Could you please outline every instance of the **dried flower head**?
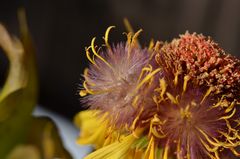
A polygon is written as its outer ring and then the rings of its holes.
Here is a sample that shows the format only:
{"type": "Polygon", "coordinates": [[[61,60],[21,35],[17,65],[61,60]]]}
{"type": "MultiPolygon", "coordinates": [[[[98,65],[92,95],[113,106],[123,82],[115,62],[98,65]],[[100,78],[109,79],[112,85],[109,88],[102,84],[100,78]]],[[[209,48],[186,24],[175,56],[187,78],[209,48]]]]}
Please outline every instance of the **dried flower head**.
{"type": "MultiPolygon", "coordinates": [[[[169,43],[151,43],[149,49],[141,49],[136,43],[136,38],[139,32],[134,35],[128,34],[128,42],[119,44],[114,47],[110,47],[107,40],[110,28],[106,31],[105,42],[107,47],[106,51],[99,53],[95,52],[94,39],[90,48],[94,54],[98,59],[90,58],[89,48],[86,49],[87,56],[92,63],[89,69],[85,71],[84,78],[85,76],[84,88],[79,95],[91,94],[83,98],[84,100],[92,109],[96,109],[101,112],[93,115],[88,109],[88,117],[100,118],[96,124],[99,128],[84,135],[79,139],[80,143],[91,143],[96,145],[99,149],[85,158],[87,159],[128,158],[137,159],[141,158],[148,159],[221,159],[240,157],[240,134],[239,130],[240,126],[239,113],[239,79],[240,73],[239,64],[239,60],[223,51],[214,41],[200,34],[189,34],[188,32],[169,43]]],[[[81,112],[77,117],[82,118],[81,112]]]]}
{"type": "Polygon", "coordinates": [[[189,78],[199,85],[206,87],[211,87],[215,93],[221,94],[233,99],[237,98],[240,92],[239,88],[240,80],[240,60],[224,52],[224,50],[219,47],[210,37],[206,37],[201,34],[195,34],[197,33],[190,34],[187,32],[182,35],[181,34],[179,39],[175,39],[170,43],[165,45],[161,50],[165,54],[161,55],[157,55],[157,58],[164,58],[160,56],[165,56],[164,59],[168,59],[166,61],[162,60],[157,60],[160,62],[162,61],[161,65],[166,66],[163,68],[169,69],[169,71],[175,75],[184,73],[188,74],[189,78]]]}
{"type": "Polygon", "coordinates": [[[172,156],[178,159],[189,158],[187,159],[198,158],[204,159],[207,158],[224,158],[224,152],[231,151],[235,156],[240,156],[236,149],[240,146],[239,119],[239,106],[238,99],[231,93],[239,91],[235,86],[240,84],[238,78],[240,72],[239,65],[239,61],[230,55],[226,54],[218,45],[209,38],[197,33],[192,34],[187,33],[174,40],[170,43],[164,45],[156,56],[156,59],[164,71],[165,76],[160,84],[159,95],[155,97],[159,108],[155,116],[158,123],[151,127],[153,136],[159,144],[164,146],[166,156],[172,156]],[[225,79],[227,77],[230,81],[225,79]]]}
{"type": "Polygon", "coordinates": [[[156,61],[150,59],[153,53],[146,48],[142,49],[137,43],[136,39],[141,30],[134,35],[132,33],[128,34],[128,41],[125,43],[119,43],[112,47],[108,44],[108,36],[109,32],[112,27],[109,27],[106,32],[105,39],[106,50],[100,51],[96,51],[96,47],[94,44],[95,38],[93,39],[90,47],[86,48],[86,54],[90,62],[92,63],[89,68],[85,70],[84,75],[85,80],[83,84],[84,90],[80,91],[80,95],[84,96],[87,92],[89,95],[83,98],[83,102],[87,104],[92,109],[96,109],[101,111],[101,113],[107,113],[110,120],[111,124],[118,127],[123,126],[130,126],[136,117],[143,107],[150,109],[154,104],[150,98],[149,94],[153,91],[153,75],[157,74],[160,69],[154,70],[153,66],[149,64],[156,61]],[[96,58],[90,56],[90,49],[96,58]]]}

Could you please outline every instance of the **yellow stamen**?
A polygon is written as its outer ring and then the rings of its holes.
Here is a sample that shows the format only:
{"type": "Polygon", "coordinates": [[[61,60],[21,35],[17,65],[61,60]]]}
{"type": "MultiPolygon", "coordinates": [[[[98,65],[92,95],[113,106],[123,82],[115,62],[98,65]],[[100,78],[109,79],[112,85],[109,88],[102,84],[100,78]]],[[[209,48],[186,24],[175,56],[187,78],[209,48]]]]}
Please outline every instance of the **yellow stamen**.
{"type": "Polygon", "coordinates": [[[154,71],[147,75],[146,76],[137,86],[135,90],[136,91],[142,87],[142,85],[149,81],[153,76],[161,70],[159,67],[158,69],[154,70],[154,71]]]}
{"type": "Polygon", "coordinates": [[[206,151],[209,156],[213,156],[208,152],[216,152],[218,149],[218,147],[214,147],[212,148],[200,138],[199,137],[200,141],[204,147],[205,147],[207,151],[206,151]]]}
{"type": "Polygon", "coordinates": [[[158,41],[157,41],[154,47],[154,50],[157,51],[161,48],[161,43],[158,41]]]}
{"type": "Polygon", "coordinates": [[[144,109],[142,108],[144,107],[142,107],[139,113],[135,119],[134,120],[131,126],[131,129],[134,130],[135,130],[137,121],[138,121],[144,109]]]}
{"type": "Polygon", "coordinates": [[[179,137],[177,144],[177,159],[183,159],[181,149],[181,139],[179,137]]]}
{"type": "Polygon", "coordinates": [[[87,91],[85,90],[80,90],[79,94],[82,98],[83,97],[87,95],[87,91]]]}
{"type": "Polygon", "coordinates": [[[191,112],[189,111],[190,107],[189,103],[184,110],[182,107],[180,111],[181,116],[182,120],[183,118],[187,118],[189,120],[192,116],[191,112]]]}
{"type": "Polygon", "coordinates": [[[139,77],[137,83],[139,83],[142,78],[142,76],[145,74],[143,73],[152,72],[152,67],[153,66],[149,65],[147,66],[142,69],[139,77]]]}
{"type": "Polygon", "coordinates": [[[212,159],[220,159],[219,156],[218,151],[218,147],[216,147],[212,148],[208,145],[200,138],[200,140],[203,145],[206,149],[207,151],[204,152],[212,159]],[[214,156],[211,154],[210,153],[210,152],[214,153],[214,156]]]}
{"type": "Polygon", "coordinates": [[[225,120],[227,126],[229,130],[229,133],[231,131],[235,132],[236,130],[232,128],[230,122],[227,120],[225,120]]]}
{"type": "Polygon", "coordinates": [[[150,151],[150,154],[149,159],[155,159],[155,147],[154,140],[153,140],[150,151]]]}
{"type": "Polygon", "coordinates": [[[134,31],[130,23],[127,18],[124,18],[123,21],[127,31],[130,32],[132,32],[133,34],[134,31]]]}
{"type": "Polygon", "coordinates": [[[212,108],[216,108],[216,107],[220,106],[223,100],[224,96],[222,96],[219,102],[217,102],[214,106],[213,104],[212,108]]]}
{"type": "Polygon", "coordinates": [[[230,149],[233,153],[235,156],[240,157],[240,153],[235,150],[234,148],[230,148],[230,149]]]}
{"type": "Polygon", "coordinates": [[[165,138],[166,136],[167,135],[162,132],[161,133],[163,134],[161,134],[157,131],[155,127],[154,126],[151,130],[152,134],[159,139],[165,138]]]}
{"type": "Polygon", "coordinates": [[[137,108],[137,103],[139,99],[139,96],[136,96],[133,100],[132,104],[134,108],[137,108]]]}
{"type": "Polygon", "coordinates": [[[162,131],[161,126],[161,125],[165,124],[166,121],[161,121],[156,114],[155,114],[153,118],[151,119],[150,123],[150,127],[149,134],[147,135],[151,136],[153,134],[155,137],[160,138],[165,138],[166,136],[166,134],[162,131]],[[156,130],[156,125],[158,128],[158,130],[156,130]]]}
{"type": "Polygon", "coordinates": [[[163,159],[169,159],[168,156],[169,150],[169,146],[168,142],[170,141],[167,141],[167,144],[165,146],[163,155],[163,159]]]}
{"type": "Polygon", "coordinates": [[[161,94],[160,95],[163,100],[165,98],[163,97],[167,89],[167,85],[165,80],[164,79],[160,79],[159,82],[160,82],[161,94]]]}
{"type": "Polygon", "coordinates": [[[203,98],[200,103],[201,105],[204,101],[210,94],[213,90],[213,89],[214,88],[210,87],[205,94],[203,98]]]}
{"type": "Polygon", "coordinates": [[[214,152],[215,156],[216,159],[220,159],[218,151],[216,151],[214,152]]]}
{"type": "Polygon", "coordinates": [[[137,39],[140,34],[143,30],[141,29],[139,30],[133,35],[131,43],[131,47],[138,47],[139,45],[138,39],[137,39]]]}
{"type": "Polygon", "coordinates": [[[96,37],[94,37],[91,42],[91,47],[93,54],[99,58],[101,60],[107,65],[111,68],[113,67],[102,57],[97,53],[95,49],[95,45],[94,45],[96,37]]]}
{"type": "Polygon", "coordinates": [[[89,51],[90,47],[86,48],[85,49],[86,55],[88,60],[93,64],[96,65],[96,64],[93,58],[91,58],[90,53],[89,51]]]}
{"type": "Polygon", "coordinates": [[[94,92],[88,88],[87,83],[86,85],[86,81],[83,82],[83,87],[85,88],[86,92],[90,94],[94,94],[94,92]]]}
{"type": "Polygon", "coordinates": [[[155,40],[151,39],[149,44],[148,49],[150,51],[153,49],[154,45],[154,41],[155,40]]]}
{"type": "Polygon", "coordinates": [[[185,92],[187,88],[187,84],[190,79],[190,76],[187,75],[185,76],[184,77],[183,90],[183,92],[185,92]]]}
{"type": "Polygon", "coordinates": [[[178,77],[179,73],[177,72],[176,72],[174,80],[174,85],[177,86],[178,82],[178,77]]]}
{"type": "Polygon", "coordinates": [[[178,102],[176,98],[171,94],[168,92],[166,94],[169,99],[170,99],[172,103],[177,104],[178,104],[178,102]]]}
{"type": "Polygon", "coordinates": [[[127,37],[127,44],[128,48],[127,53],[128,57],[127,55],[128,60],[130,57],[131,49],[132,49],[131,46],[133,33],[131,32],[130,31],[127,35],[126,33],[127,37]]]}
{"type": "Polygon", "coordinates": [[[127,35],[127,43],[129,47],[131,44],[133,33],[134,32],[131,32],[127,33],[123,33],[127,35]]]}
{"type": "Polygon", "coordinates": [[[160,107],[157,96],[153,96],[153,98],[152,98],[157,107],[157,110],[160,110],[160,107]]]}
{"type": "Polygon", "coordinates": [[[231,114],[230,114],[226,116],[224,116],[218,119],[220,120],[224,119],[225,120],[231,118],[232,118],[232,117],[235,113],[236,112],[236,108],[234,108],[231,114]]]}
{"type": "Polygon", "coordinates": [[[92,83],[90,79],[88,77],[88,73],[89,69],[85,68],[84,70],[84,74],[85,82],[86,80],[88,84],[92,86],[95,86],[95,83],[92,83]]]}
{"type": "Polygon", "coordinates": [[[115,28],[115,26],[111,26],[109,27],[108,27],[105,33],[105,35],[103,39],[105,40],[105,43],[108,49],[112,49],[111,48],[108,42],[110,30],[114,28],[115,28]]]}
{"type": "Polygon", "coordinates": [[[227,113],[231,111],[234,107],[235,105],[235,101],[234,101],[230,103],[232,104],[225,110],[225,113],[227,113]]]}
{"type": "Polygon", "coordinates": [[[226,138],[228,142],[232,143],[231,139],[232,140],[233,140],[237,139],[237,135],[235,132],[234,136],[229,136],[227,133],[220,131],[217,132],[220,133],[222,135],[226,138]]]}
{"type": "Polygon", "coordinates": [[[216,138],[212,137],[212,139],[210,139],[210,138],[204,131],[199,128],[196,127],[198,131],[202,134],[209,143],[215,147],[219,148],[219,147],[223,146],[223,143],[219,142],[216,138]],[[214,139],[216,141],[211,140],[214,139]]]}

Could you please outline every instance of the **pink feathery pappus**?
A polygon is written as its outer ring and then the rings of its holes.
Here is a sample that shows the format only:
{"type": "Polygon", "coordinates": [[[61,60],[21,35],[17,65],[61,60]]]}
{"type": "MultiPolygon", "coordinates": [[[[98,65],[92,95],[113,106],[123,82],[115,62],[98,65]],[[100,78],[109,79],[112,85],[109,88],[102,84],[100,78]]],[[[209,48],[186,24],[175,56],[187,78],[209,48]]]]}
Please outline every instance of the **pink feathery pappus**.
{"type": "Polygon", "coordinates": [[[96,58],[89,60],[93,63],[85,71],[84,75],[85,81],[85,87],[89,94],[88,96],[84,97],[82,101],[92,109],[97,109],[102,111],[103,113],[108,112],[111,119],[112,124],[119,126],[131,125],[133,121],[141,110],[140,107],[146,107],[143,109],[154,107],[154,103],[149,95],[149,94],[153,93],[153,89],[159,83],[153,75],[159,74],[159,69],[155,69],[156,65],[156,61],[153,57],[154,52],[146,48],[141,48],[134,39],[139,35],[135,34],[128,42],[121,42],[111,46],[107,43],[105,50],[99,50],[99,54],[95,49],[94,42],[94,38],[90,47],[86,49],[86,53],[89,58],[90,50],[91,49],[96,58]],[[146,84],[147,81],[151,81],[151,84],[146,84]],[[148,79],[146,81],[146,75],[148,79]]]}

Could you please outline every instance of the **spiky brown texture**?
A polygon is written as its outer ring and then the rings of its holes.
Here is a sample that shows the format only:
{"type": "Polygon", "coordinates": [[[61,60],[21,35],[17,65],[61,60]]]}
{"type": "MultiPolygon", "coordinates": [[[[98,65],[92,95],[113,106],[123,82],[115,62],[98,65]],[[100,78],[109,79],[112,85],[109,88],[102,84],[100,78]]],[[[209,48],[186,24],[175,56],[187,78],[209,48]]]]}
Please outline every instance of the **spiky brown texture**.
{"type": "Polygon", "coordinates": [[[195,34],[197,33],[190,34],[187,32],[183,35],[181,35],[179,39],[174,39],[171,43],[164,45],[161,50],[164,54],[162,55],[158,54],[157,61],[163,61],[161,65],[165,65],[174,75],[177,73],[181,75],[182,73],[188,74],[193,81],[199,85],[204,86],[210,87],[214,88],[215,93],[223,94],[229,97],[229,98],[236,99],[240,93],[240,60],[224,52],[210,37],[206,37],[201,34],[195,34]],[[164,57],[168,61],[159,60],[164,57]]]}
{"type": "Polygon", "coordinates": [[[164,77],[160,81],[160,87],[154,91],[160,93],[154,98],[158,108],[153,118],[149,122],[150,127],[149,130],[159,147],[163,146],[165,148],[164,152],[165,156],[174,156],[178,159],[205,159],[209,158],[214,159],[218,159],[223,158],[223,152],[227,152],[239,157],[240,153],[236,151],[240,147],[239,118],[240,107],[238,102],[239,88],[235,88],[239,85],[240,68],[239,67],[239,60],[227,54],[214,42],[210,39],[200,34],[191,34],[187,33],[172,41],[164,45],[156,56],[156,60],[164,71],[164,77]]]}

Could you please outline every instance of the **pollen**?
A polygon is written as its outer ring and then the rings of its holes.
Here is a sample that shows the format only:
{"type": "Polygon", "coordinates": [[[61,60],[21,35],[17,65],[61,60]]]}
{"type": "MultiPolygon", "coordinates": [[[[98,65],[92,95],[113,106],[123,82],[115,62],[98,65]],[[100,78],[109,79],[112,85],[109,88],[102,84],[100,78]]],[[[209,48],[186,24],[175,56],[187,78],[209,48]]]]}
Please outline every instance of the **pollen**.
{"type": "Polygon", "coordinates": [[[240,60],[233,56],[227,53],[215,42],[209,37],[205,37],[204,35],[195,33],[191,34],[187,31],[186,33],[175,39],[171,42],[164,45],[161,50],[162,54],[158,54],[156,57],[158,62],[160,62],[164,67],[167,72],[173,74],[179,74],[184,73],[188,74],[189,79],[193,80],[197,85],[211,87],[216,94],[223,95],[223,94],[229,98],[234,99],[238,98],[240,83],[239,81],[240,77],[240,60]]]}

